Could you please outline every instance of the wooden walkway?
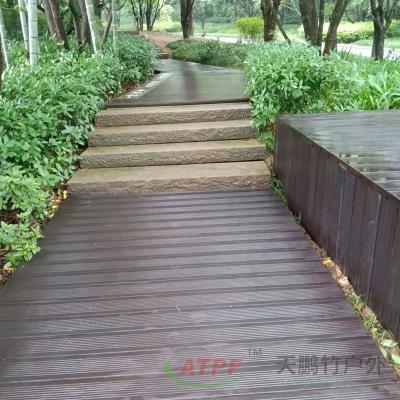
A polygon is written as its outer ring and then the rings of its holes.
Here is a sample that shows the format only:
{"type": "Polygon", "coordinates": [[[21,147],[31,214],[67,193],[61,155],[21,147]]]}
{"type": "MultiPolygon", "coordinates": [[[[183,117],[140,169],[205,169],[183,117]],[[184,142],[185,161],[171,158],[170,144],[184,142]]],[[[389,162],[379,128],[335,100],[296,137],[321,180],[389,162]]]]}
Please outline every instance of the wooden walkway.
{"type": "Polygon", "coordinates": [[[109,103],[108,108],[125,107],[136,107],[203,104],[218,103],[247,102],[249,98],[244,94],[245,86],[245,76],[242,70],[231,69],[188,62],[167,59],[158,61],[157,69],[160,74],[149,85],[144,91],[140,91],[134,90],[109,103]]]}
{"type": "Polygon", "coordinates": [[[177,399],[306,400],[389,400],[400,399],[400,392],[391,369],[379,356],[379,351],[304,236],[282,203],[267,191],[249,191],[203,192],[138,196],[74,197],[66,202],[46,229],[46,237],[41,244],[43,250],[32,262],[17,272],[1,294],[0,353],[0,398],[10,400],[100,399],[104,400],[177,399]],[[198,359],[210,359],[203,366],[202,375],[198,359]]]}

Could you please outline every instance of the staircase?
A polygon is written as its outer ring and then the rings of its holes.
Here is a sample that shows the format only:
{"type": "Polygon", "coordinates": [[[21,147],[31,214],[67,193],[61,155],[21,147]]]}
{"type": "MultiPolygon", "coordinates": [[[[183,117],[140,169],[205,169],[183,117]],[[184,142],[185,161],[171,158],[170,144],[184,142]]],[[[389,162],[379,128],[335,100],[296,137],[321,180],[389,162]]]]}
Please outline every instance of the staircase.
{"type": "Polygon", "coordinates": [[[81,169],[73,177],[69,183],[69,192],[88,193],[104,193],[127,192],[139,193],[212,189],[253,188],[265,188],[269,178],[268,170],[265,164],[265,147],[255,139],[255,130],[250,123],[250,106],[246,103],[228,103],[197,105],[123,108],[111,108],[100,112],[96,118],[96,128],[89,136],[89,148],[82,154],[81,169]]]}

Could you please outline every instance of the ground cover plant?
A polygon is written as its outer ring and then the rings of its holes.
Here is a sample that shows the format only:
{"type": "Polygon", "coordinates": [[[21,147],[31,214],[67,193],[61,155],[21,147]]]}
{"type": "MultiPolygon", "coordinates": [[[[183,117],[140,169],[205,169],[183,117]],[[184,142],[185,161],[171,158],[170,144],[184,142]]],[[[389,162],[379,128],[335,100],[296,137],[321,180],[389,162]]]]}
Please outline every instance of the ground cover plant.
{"type": "Polygon", "coordinates": [[[316,48],[303,44],[283,44],[271,43],[252,47],[249,51],[244,67],[248,80],[247,89],[253,108],[253,120],[267,142],[272,145],[272,132],[271,128],[278,114],[365,110],[384,110],[400,108],[400,61],[377,61],[360,57],[355,57],[348,54],[333,54],[329,56],[321,56],[316,48]]]}
{"type": "Polygon", "coordinates": [[[13,267],[24,261],[28,260],[38,251],[37,240],[40,235],[40,223],[52,215],[54,203],[62,192],[60,185],[72,175],[79,159],[80,150],[85,145],[95,114],[103,107],[108,96],[115,94],[124,84],[146,80],[152,75],[156,53],[154,45],[139,37],[130,37],[120,41],[118,57],[110,49],[94,55],[88,50],[78,52],[75,47],[68,51],[60,50],[53,41],[41,42],[40,64],[32,69],[26,61],[26,53],[21,43],[11,46],[12,68],[5,73],[0,94],[0,235],[0,263],[13,267]]]}
{"type": "Polygon", "coordinates": [[[188,61],[231,68],[242,68],[249,49],[249,45],[238,43],[227,43],[215,40],[180,40],[168,44],[168,47],[173,50],[172,55],[173,58],[184,61],[188,61]]]}

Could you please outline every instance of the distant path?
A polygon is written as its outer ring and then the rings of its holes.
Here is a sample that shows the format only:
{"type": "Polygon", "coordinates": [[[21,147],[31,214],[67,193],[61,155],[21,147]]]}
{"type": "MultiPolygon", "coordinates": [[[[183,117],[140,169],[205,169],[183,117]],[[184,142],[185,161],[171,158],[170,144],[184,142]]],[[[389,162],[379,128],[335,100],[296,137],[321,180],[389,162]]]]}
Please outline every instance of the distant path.
{"type": "MultiPolygon", "coordinates": [[[[372,49],[370,46],[363,46],[352,44],[339,44],[337,48],[341,51],[347,51],[355,55],[358,55],[366,57],[370,57],[372,49]]],[[[235,43],[238,41],[238,37],[230,36],[206,36],[205,39],[215,40],[219,40],[223,42],[230,43],[235,43]]],[[[400,57],[400,49],[396,49],[386,48],[385,51],[385,57],[395,58],[400,57]]]]}
{"type": "MultiPolygon", "coordinates": [[[[147,38],[153,40],[162,51],[172,55],[172,50],[167,47],[168,43],[182,39],[181,35],[161,32],[144,32],[142,35],[147,38]]],[[[371,46],[362,46],[354,44],[339,44],[337,48],[341,51],[347,51],[355,55],[358,55],[366,57],[370,57],[372,49],[371,46]]],[[[239,38],[234,36],[216,36],[212,35],[203,37],[199,35],[200,36],[194,36],[193,39],[198,40],[219,40],[223,42],[230,43],[236,43],[239,38]]],[[[400,57],[400,49],[385,48],[385,57],[396,58],[400,57]]]]}

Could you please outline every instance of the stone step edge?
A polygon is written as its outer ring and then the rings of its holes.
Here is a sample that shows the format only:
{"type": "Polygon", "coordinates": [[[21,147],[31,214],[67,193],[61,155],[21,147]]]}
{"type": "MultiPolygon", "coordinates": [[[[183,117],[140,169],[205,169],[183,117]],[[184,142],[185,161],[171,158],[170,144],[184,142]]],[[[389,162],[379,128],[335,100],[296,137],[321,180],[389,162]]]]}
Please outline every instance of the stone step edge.
{"type": "Polygon", "coordinates": [[[89,135],[89,146],[93,147],[98,146],[118,146],[129,145],[152,144],[177,143],[212,141],[243,139],[255,139],[257,130],[252,125],[248,118],[243,120],[237,120],[236,124],[231,121],[217,121],[214,123],[205,122],[172,124],[148,125],[130,126],[100,127],[93,130],[89,135]]]}
{"type": "Polygon", "coordinates": [[[225,103],[223,104],[208,104],[202,105],[146,107],[118,108],[110,108],[102,111],[97,114],[95,120],[96,127],[128,126],[133,125],[148,125],[199,122],[207,122],[248,119],[251,115],[250,105],[247,103],[225,103]]]}
{"type": "Polygon", "coordinates": [[[270,173],[264,161],[251,161],[249,162],[218,163],[164,166],[137,167],[79,170],[72,178],[68,184],[69,192],[74,193],[146,193],[169,192],[200,190],[214,190],[247,188],[256,189],[266,189],[271,178],[270,173]]]}

